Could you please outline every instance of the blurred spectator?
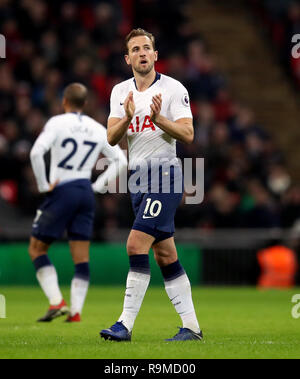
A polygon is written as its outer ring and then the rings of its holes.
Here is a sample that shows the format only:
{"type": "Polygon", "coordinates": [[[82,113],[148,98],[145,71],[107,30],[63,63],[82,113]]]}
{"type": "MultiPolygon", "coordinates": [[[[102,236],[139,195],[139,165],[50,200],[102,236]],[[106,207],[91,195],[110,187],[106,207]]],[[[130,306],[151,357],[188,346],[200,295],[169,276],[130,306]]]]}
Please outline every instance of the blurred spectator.
{"type": "Polygon", "coordinates": [[[241,224],[240,214],[237,209],[239,204],[239,197],[233,192],[228,191],[224,186],[216,184],[209,192],[209,198],[212,204],[212,210],[211,208],[212,216],[212,222],[215,228],[235,228],[240,226],[241,224]]]}
{"type": "Polygon", "coordinates": [[[104,45],[109,46],[109,44],[113,42],[118,35],[118,30],[115,25],[118,25],[119,18],[115,16],[119,13],[114,11],[117,9],[112,6],[109,2],[102,2],[98,5],[97,5],[94,11],[95,17],[95,24],[92,32],[92,36],[93,40],[96,45],[104,45]]]}
{"type": "Polygon", "coordinates": [[[279,198],[283,194],[288,190],[291,184],[291,179],[286,169],[283,165],[275,164],[270,166],[268,171],[267,178],[267,184],[269,191],[279,198]]]}
{"type": "MultiPolygon", "coordinates": [[[[0,4],[0,32],[7,37],[8,52],[7,59],[0,61],[0,196],[32,217],[40,200],[29,161],[29,150],[48,118],[62,112],[61,99],[64,87],[71,82],[80,81],[89,87],[89,96],[86,113],[105,125],[109,110],[109,97],[113,86],[132,75],[124,59],[124,37],[132,27],[143,27],[155,34],[159,55],[157,70],[181,81],[187,88],[190,94],[192,110],[194,115],[195,139],[192,145],[177,144],[179,157],[205,157],[205,196],[203,204],[179,207],[176,218],[177,226],[209,228],[227,227],[266,227],[279,226],[290,227],[299,219],[300,205],[299,189],[293,186],[281,153],[272,139],[258,123],[252,110],[231,96],[227,78],[220,72],[212,55],[208,50],[205,40],[196,32],[188,18],[185,10],[190,0],[140,0],[64,1],[24,0],[20,1],[2,0],[0,4]]],[[[132,226],[133,215],[128,195],[107,195],[97,197],[98,208],[94,234],[101,239],[105,230],[132,226]]],[[[285,11],[287,25],[295,32],[299,27],[298,7],[292,4],[289,13],[283,3],[275,8],[275,2],[265,0],[265,5],[272,8],[272,17],[278,18],[285,11]]]]}
{"type": "Polygon", "coordinates": [[[185,81],[189,89],[191,97],[197,99],[203,99],[211,101],[215,100],[219,89],[225,86],[225,78],[216,70],[215,63],[211,55],[207,53],[204,42],[200,39],[195,39],[188,43],[187,52],[188,63],[187,68],[187,80],[185,81]]]}
{"type": "Polygon", "coordinates": [[[280,226],[280,221],[279,214],[276,203],[269,193],[257,179],[252,179],[248,181],[246,189],[253,201],[253,205],[244,213],[243,226],[247,228],[272,228],[280,226]]]}
{"type": "Polygon", "coordinates": [[[287,72],[291,76],[292,82],[298,89],[300,86],[300,60],[293,57],[291,52],[294,46],[292,39],[293,35],[300,34],[300,2],[297,0],[278,0],[274,1],[270,0],[265,0],[261,1],[257,0],[248,0],[259,17],[265,25],[266,28],[269,32],[271,39],[279,54],[279,58],[287,72]]]}
{"type": "Polygon", "coordinates": [[[281,223],[284,228],[288,228],[292,227],[296,225],[296,223],[300,221],[300,187],[294,185],[289,188],[286,192],[282,198],[281,203],[282,201],[282,218],[281,223]]]}

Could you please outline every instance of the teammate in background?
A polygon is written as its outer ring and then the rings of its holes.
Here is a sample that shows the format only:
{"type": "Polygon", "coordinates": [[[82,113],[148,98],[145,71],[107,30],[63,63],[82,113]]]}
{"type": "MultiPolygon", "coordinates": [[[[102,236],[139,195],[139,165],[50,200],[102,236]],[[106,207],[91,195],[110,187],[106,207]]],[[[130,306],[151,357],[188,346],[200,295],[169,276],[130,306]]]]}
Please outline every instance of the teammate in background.
{"type": "Polygon", "coordinates": [[[63,99],[64,114],[53,117],[49,120],[32,148],[30,156],[33,169],[40,193],[47,193],[46,199],[38,210],[33,225],[29,248],[29,253],[36,270],[37,280],[49,301],[50,307],[44,317],[40,318],[39,322],[48,322],[65,314],[69,315],[66,321],[73,322],[79,321],[89,285],[89,241],[92,235],[95,203],[94,192],[100,192],[109,180],[113,180],[123,168],[127,166],[127,160],[119,146],[112,147],[107,141],[106,130],[102,125],[82,113],[87,97],[87,88],[79,83],[74,83],[65,88],[63,99]],[[61,293],[55,268],[51,263],[47,254],[50,244],[61,237],[67,229],[71,255],[75,266],[75,273],[71,285],[71,307],[69,311],[61,293]],[[110,165],[103,174],[99,176],[95,183],[91,185],[91,172],[101,152],[110,160],[110,165]],[[44,158],[44,154],[51,149],[50,183],[47,182],[44,158]]]}
{"type": "MultiPolygon", "coordinates": [[[[111,340],[120,341],[130,341],[135,320],[140,308],[150,280],[149,251],[152,246],[156,261],[160,268],[164,279],[166,291],[176,310],[182,320],[183,326],[175,336],[167,341],[199,340],[203,338],[196,316],[192,299],[190,282],[178,258],[173,236],[174,232],[174,218],[176,210],[182,200],[182,179],[180,167],[176,155],[176,140],[186,143],[192,143],[194,136],[192,117],[187,91],[181,83],[165,75],[157,73],[154,66],[158,56],[155,50],[155,41],[153,35],[141,29],[133,29],[126,38],[127,53],[125,57],[126,63],[132,67],[134,77],[115,86],[111,95],[111,111],[109,116],[107,133],[109,144],[115,145],[127,134],[129,150],[129,168],[134,170],[138,164],[156,158],[171,162],[175,167],[168,172],[162,172],[162,166],[158,168],[160,174],[170,176],[170,182],[174,186],[181,180],[181,193],[176,193],[173,188],[170,193],[162,193],[160,183],[160,193],[151,192],[151,186],[148,182],[148,193],[131,193],[132,202],[136,217],[127,242],[127,252],[129,256],[130,267],[127,279],[123,311],[117,322],[111,327],[100,332],[101,337],[111,340]]],[[[150,177],[148,164],[146,177],[150,177]]]]}

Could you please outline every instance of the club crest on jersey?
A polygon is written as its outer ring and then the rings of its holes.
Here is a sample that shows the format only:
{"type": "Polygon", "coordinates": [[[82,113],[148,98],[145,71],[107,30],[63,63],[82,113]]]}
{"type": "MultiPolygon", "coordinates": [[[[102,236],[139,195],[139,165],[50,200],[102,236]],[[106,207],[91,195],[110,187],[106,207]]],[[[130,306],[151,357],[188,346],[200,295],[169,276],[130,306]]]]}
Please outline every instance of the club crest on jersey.
{"type": "Polygon", "coordinates": [[[139,116],[136,116],[135,121],[135,126],[133,122],[129,125],[128,129],[135,133],[143,132],[145,129],[150,128],[153,130],[151,131],[155,131],[156,129],[153,123],[150,118],[150,116],[145,116],[143,123],[141,123],[139,116]]]}
{"type": "Polygon", "coordinates": [[[189,101],[189,97],[187,93],[185,93],[182,98],[182,101],[183,105],[188,107],[190,103],[189,101]]]}

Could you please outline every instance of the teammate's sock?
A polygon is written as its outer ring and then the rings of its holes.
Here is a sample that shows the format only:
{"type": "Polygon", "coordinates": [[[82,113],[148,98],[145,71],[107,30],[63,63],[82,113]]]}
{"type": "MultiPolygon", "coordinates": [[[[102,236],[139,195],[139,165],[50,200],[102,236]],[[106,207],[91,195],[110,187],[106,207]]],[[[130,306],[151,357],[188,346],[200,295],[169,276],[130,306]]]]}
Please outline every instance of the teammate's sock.
{"type": "Polygon", "coordinates": [[[55,268],[50,261],[48,255],[42,255],[34,260],[33,263],[35,267],[36,271],[36,276],[39,283],[43,291],[48,299],[51,306],[57,306],[62,302],[63,298],[59,287],[57,274],[55,268]]]}
{"type": "Polygon", "coordinates": [[[182,319],[183,327],[190,329],[199,334],[200,329],[195,312],[192,297],[190,282],[183,268],[178,260],[177,261],[167,266],[161,267],[161,271],[164,278],[165,286],[166,291],[177,312],[182,319]]]}
{"type": "Polygon", "coordinates": [[[76,265],[75,266],[75,273],[71,283],[71,309],[70,311],[72,317],[77,313],[81,314],[87,293],[89,285],[90,272],[89,267],[89,263],[81,263],[76,265]]]}
{"type": "Polygon", "coordinates": [[[125,296],[124,300],[123,311],[118,321],[123,323],[130,332],[133,328],[134,323],[141,306],[142,302],[150,281],[150,270],[149,257],[146,253],[145,255],[137,255],[129,256],[130,266],[129,272],[127,278],[125,296]]]}

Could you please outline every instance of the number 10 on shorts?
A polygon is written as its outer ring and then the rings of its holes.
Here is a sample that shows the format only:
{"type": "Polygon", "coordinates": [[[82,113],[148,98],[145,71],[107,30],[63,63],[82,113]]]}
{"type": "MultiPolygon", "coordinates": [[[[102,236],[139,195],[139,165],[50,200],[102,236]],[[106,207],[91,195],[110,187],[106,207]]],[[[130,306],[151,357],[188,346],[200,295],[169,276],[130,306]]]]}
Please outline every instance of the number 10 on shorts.
{"type": "Polygon", "coordinates": [[[156,217],[160,214],[162,207],[162,203],[158,200],[154,200],[153,203],[151,198],[147,198],[146,201],[146,206],[144,212],[143,218],[152,218],[156,217]],[[149,216],[146,215],[149,214],[149,216]]]}

